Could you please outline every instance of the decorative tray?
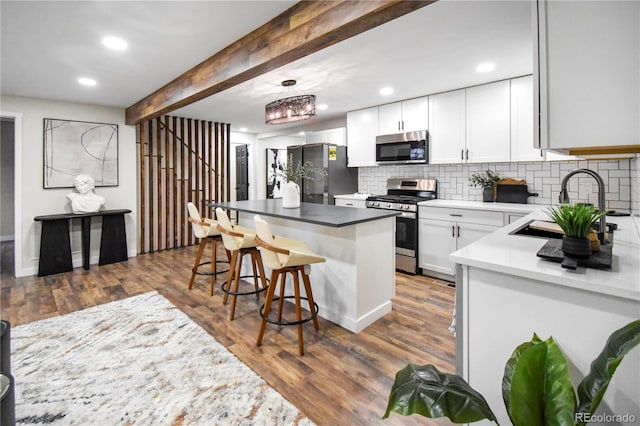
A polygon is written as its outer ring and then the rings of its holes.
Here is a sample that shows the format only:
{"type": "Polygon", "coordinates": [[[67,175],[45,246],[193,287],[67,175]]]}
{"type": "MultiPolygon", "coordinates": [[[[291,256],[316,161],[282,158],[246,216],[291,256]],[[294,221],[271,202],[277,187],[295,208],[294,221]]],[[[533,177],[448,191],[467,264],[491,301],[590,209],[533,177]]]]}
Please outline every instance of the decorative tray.
{"type": "Polygon", "coordinates": [[[537,252],[537,256],[549,261],[558,263],[562,263],[562,267],[569,269],[574,269],[578,266],[597,269],[610,269],[612,265],[612,257],[613,233],[609,233],[607,244],[601,244],[601,250],[587,257],[566,257],[562,250],[562,239],[549,239],[547,243],[537,252]]]}

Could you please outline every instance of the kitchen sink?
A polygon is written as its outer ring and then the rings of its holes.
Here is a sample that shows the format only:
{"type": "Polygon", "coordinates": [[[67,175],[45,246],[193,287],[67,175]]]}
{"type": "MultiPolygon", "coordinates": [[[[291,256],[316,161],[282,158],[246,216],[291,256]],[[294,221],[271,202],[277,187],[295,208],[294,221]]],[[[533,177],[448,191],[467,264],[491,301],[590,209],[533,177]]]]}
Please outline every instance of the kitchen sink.
{"type": "Polygon", "coordinates": [[[559,233],[555,232],[547,231],[540,229],[535,228],[531,228],[530,225],[535,220],[531,220],[508,234],[513,235],[518,235],[549,239],[561,239],[563,235],[559,233]]]}

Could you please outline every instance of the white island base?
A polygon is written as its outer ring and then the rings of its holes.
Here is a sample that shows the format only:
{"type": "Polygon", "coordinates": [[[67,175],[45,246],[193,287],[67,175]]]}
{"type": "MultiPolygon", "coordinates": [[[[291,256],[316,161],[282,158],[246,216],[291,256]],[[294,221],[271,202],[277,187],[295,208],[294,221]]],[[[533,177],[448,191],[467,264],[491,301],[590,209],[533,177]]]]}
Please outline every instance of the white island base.
{"type": "MultiPolygon", "coordinates": [[[[301,240],[308,244],[312,250],[327,259],[326,263],[315,264],[311,265],[310,280],[314,298],[319,307],[318,315],[354,333],[358,333],[378,319],[391,311],[392,306],[391,299],[395,294],[395,217],[389,217],[338,227],[326,226],[305,222],[266,216],[262,216],[270,225],[273,234],[301,240]]],[[[240,224],[253,228],[253,214],[240,213],[240,224]]],[[[250,262],[244,262],[242,275],[250,275],[250,262]]],[[[270,276],[270,270],[266,267],[266,273],[270,276]]],[[[288,284],[287,291],[292,290],[288,284]]]]}

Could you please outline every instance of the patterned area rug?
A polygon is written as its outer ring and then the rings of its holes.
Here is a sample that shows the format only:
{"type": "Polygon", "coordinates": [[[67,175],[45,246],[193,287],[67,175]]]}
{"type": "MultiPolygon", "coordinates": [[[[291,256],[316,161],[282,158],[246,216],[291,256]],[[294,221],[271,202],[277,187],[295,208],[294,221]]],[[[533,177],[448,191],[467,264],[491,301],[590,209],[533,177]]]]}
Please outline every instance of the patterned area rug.
{"type": "Polygon", "coordinates": [[[290,403],[248,367],[161,295],[153,292],[13,328],[11,332],[13,373],[16,385],[16,424],[120,425],[314,425],[290,403]]]}

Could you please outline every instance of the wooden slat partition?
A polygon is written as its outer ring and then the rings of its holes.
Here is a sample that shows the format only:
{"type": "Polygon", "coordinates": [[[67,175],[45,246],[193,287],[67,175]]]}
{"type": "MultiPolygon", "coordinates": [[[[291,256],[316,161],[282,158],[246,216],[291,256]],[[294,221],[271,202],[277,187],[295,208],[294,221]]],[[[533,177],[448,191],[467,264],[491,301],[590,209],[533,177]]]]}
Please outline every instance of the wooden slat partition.
{"type": "Polygon", "coordinates": [[[145,231],[146,229],[145,212],[146,202],[145,204],[146,190],[145,192],[146,185],[145,174],[146,170],[145,161],[146,163],[145,144],[145,127],[143,122],[142,124],[138,126],[140,147],[139,152],[139,167],[140,197],[141,201],[140,206],[140,228],[139,237],[140,252],[145,254],[146,250],[145,239],[146,235],[145,231]]]}
{"type": "Polygon", "coordinates": [[[179,182],[178,180],[177,171],[177,117],[173,117],[172,122],[172,127],[174,130],[172,134],[172,174],[171,172],[173,187],[172,197],[173,203],[173,221],[172,225],[173,229],[173,241],[172,246],[174,247],[178,246],[179,231],[178,224],[180,215],[180,211],[178,208],[178,194],[177,190],[179,182]]]}
{"type": "Polygon", "coordinates": [[[140,253],[164,250],[193,244],[195,239],[188,223],[187,202],[192,201],[199,209],[203,217],[213,217],[213,210],[205,205],[209,200],[227,201],[230,199],[230,124],[166,116],[162,116],[139,124],[138,131],[140,141],[139,160],[140,192],[140,253]]]}
{"type": "Polygon", "coordinates": [[[180,223],[182,223],[180,235],[180,246],[186,246],[186,241],[185,237],[188,232],[188,227],[186,209],[186,202],[188,201],[185,195],[186,194],[187,182],[183,172],[185,169],[185,159],[186,147],[184,143],[185,131],[184,132],[185,119],[181,117],[180,120],[180,170],[179,178],[180,182],[180,211],[182,211],[185,219],[180,223]]]}
{"type": "Polygon", "coordinates": [[[155,242],[154,233],[155,235],[154,228],[154,195],[155,191],[152,190],[154,181],[153,176],[153,126],[152,120],[148,120],[148,126],[149,132],[148,145],[149,149],[148,164],[149,177],[147,186],[149,212],[148,219],[148,231],[147,236],[149,243],[149,251],[155,251],[154,240],[155,242]]]}

